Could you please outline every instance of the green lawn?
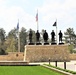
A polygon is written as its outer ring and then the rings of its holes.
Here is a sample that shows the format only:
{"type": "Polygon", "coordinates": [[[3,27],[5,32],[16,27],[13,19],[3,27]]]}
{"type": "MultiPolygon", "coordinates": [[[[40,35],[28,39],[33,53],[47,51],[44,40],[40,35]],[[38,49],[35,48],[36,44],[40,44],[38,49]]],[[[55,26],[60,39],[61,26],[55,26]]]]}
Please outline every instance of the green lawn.
{"type": "Polygon", "coordinates": [[[41,66],[0,66],[0,75],[64,75],[59,73],[58,73],[49,69],[45,68],[41,66]]]}

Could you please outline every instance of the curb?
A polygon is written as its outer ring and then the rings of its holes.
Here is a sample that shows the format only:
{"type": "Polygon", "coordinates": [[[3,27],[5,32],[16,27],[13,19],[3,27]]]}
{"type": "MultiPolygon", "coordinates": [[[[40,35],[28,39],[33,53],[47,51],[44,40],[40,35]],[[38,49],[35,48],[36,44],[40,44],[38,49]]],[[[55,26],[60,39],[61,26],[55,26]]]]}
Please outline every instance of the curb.
{"type": "Polygon", "coordinates": [[[58,72],[62,73],[66,75],[74,75],[76,74],[72,74],[61,70],[59,70],[55,68],[50,67],[45,65],[40,65],[49,69],[51,69],[58,72]]]}

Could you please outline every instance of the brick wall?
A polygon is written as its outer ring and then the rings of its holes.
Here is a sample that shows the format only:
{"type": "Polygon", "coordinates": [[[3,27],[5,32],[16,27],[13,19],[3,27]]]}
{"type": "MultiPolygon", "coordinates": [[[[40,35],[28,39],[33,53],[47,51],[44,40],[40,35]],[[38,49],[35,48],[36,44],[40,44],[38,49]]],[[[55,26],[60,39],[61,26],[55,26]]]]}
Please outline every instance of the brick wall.
{"type": "Polygon", "coordinates": [[[38,45],[39,46],[35,45],[27,45],[25,50],[27,50],[25,52],[26,56],[27,57],[25,57],[27,61],[32,62],[38,62],[45,61],[49,61],[49,57],[51,61],[69,61],[69,54],[70,54],[68,49],[68,45],[40,45],[42,46],[38,45]]]}

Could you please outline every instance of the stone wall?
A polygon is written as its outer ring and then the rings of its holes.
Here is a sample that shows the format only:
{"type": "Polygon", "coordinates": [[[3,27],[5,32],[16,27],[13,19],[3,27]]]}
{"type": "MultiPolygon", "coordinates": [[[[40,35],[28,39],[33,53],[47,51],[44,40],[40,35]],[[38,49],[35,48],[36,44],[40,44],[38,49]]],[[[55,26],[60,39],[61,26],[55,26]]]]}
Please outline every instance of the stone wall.
{"type": "Polygon", "coordinates": [[[50,58],[50,61],[69,61],[70,59],[69,58],[69,54],[70,54],[68,49],[68,45],[37,45],[39,46],[35,45],[26,45],[25,48],[26,46],[25,51],[25,60],[31,62],[38,62],[45,61],[49,61],[50,58]]]}
{"type": "Polygon", "coordinates": [[[7,54],[9,55],[0,55],[0,61],[23,61],[24,55],[24,53],[22,52],[11,52],[9,53],[7,54]]]}
{"type": "MultiPolygon", "coordinates": [[[[50,46],[44,45],[46,46],[33,46],[29,45],[31,46],[26,46],[26,51],[24,51],[28,53],[25,53],[26,54],[25,57],[26,60],[31,62],[44,61],[48,61],[50,57],[51,61],[55,61],[55,60],[59,61],[70,60],[76,60],[76,54],[69,54],[68,50],[68,46],[64,45],[59,45],[58,47],[54,45],[50,46]]],[[[7,54],[9,55],[0,55],[0,61],[23,61],[24,60],[24,56],[24,52],[11,52],[9,53],[7,54]]]]}
{"type": "Polygon", "coordinates": [[[70,57],[69,55],[70,60],[76,60],[76,54],[70,54],[70,57]]]}

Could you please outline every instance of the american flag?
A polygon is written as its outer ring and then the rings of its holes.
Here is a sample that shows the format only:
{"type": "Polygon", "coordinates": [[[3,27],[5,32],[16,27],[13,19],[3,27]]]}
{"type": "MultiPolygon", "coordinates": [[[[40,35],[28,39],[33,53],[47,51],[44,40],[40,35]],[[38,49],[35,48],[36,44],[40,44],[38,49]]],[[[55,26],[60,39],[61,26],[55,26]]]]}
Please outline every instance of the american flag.
{"type": "Polygon", "coordinates": [[[36,21],[38,21],[38,13],[37,11],[36,17],[36,21]]]}

